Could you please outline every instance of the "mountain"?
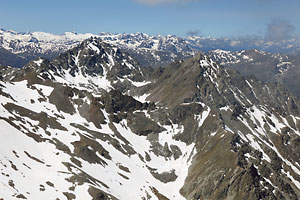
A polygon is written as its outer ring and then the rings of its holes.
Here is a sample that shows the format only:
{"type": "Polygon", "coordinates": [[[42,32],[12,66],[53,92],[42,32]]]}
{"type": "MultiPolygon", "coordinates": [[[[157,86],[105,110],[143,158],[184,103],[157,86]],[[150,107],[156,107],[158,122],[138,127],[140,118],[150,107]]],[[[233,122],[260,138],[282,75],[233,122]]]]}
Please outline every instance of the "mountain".
{"type": "Polygon", "coordinates": [[[209,55],[200,55],[185,61],[173,65],[162,71],[154,85],[150,90],[148,100],[159,102],[163,106],[172,107],[176,121],[185,124],[183,132],[174,137],[179,140],[184,141],[188,144],[194,143],[197,150],[184,185],[181,189],[181,193],[188,199],[299,199],[299,170],[296,138],[299,138],[299,100],[290,96],[289,92],[276,83],[270,83],[266,84],[259,81],[253,76],[245,79],[236,71],[220,67],[210,59],[209,55]]]}
{"type": "Polygon", "coordinates": [[[242,75],[247,76],[254,75],[258,80],[266,82],[278,82],[286,87],[296,96],[300,96],[300,81],[297,77],[300,73],[300,65],[299,54],[289,54],[289,55],[269,53],[264,51],[254,49],[252,50],[248,50],[233,52],[230,51],[216,50],[209,52],[211,59],[220,64],[228,68],[234,69],[239,71],[242,75]]]}
{"type": "MultiPolygon", "coordinates": [[[[114,45],[123,50],[129,53],[143,66],[159,66],[166,65],[177,60],[184,59],[191,57],[200,51],[208,52],[213,50],[220,49],[227,51],[239,51],[252,49],[256,48],[257,49],[275,53],[286,53],[299,52],[300,44],[300,40],[294,39],[278,42],[267,42],[260,38],[240,38],[236,39],[193,36],[185,37],[185,38],[172,35],[162,36],[161,35],[153,36],[142,33],[126,34],[109,33],[89,34],[79,34],[72,32],[67,32],[61,35],[57,35],[41,32],[35,32],[21,33],[0,29],[0,47],[1,47],[27,60],[31,60],[40,57],[44,57],[48,59],[52,59],[64,52],[80,44],[82,41],[91,37],[97,37],[110,44],[114,45]]],[[[19,62],[15,65],[13,61],[12,63],[8,65],[17,66],[23,65],[23,62],[19,62]]]]}
{"type": "Polygon", "coordinates": [[[11,199],[160,199],[298,199],[300,195],[299,139],[300,135],[300,101],[277,83],[264,83],[253,77],[245,78],[235,70],[222,67],[213,61],[209,54],[197,54],[190,59],[178,61],[152,71],[140,67],[137,61],[128,53],[97,38],[91,38],[51,60],[37,58],[21,69],[6,67],[0,67],[0,153],[0,198],[11,199]]]}

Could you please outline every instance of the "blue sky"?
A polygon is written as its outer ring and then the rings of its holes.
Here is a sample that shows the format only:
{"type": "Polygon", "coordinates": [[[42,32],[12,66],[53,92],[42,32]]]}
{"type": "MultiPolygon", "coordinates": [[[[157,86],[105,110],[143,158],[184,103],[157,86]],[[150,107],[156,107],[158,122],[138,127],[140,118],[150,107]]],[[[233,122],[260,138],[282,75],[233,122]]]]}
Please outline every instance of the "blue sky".
{"type": "Polygon", "coordinates": [[[252,35],[264,35],[272,23],[276,25],[276,20],[282,22],[279,28],[290,27],[288,34],[300,34],[300,0],[50,0],[0,0],[0,28],[21,32],[32,31],[40,31],[58,34],[68,31],[73,31],[81,33],[89,32],[94,34],[101,32],[127,33],[142,32],[154,35],[159,34],[163,35],[172,34],[180,36],[186,36],[187,32],[192,32],[206,36],[219,37],[227,36],[225,37],[252,35]]]}

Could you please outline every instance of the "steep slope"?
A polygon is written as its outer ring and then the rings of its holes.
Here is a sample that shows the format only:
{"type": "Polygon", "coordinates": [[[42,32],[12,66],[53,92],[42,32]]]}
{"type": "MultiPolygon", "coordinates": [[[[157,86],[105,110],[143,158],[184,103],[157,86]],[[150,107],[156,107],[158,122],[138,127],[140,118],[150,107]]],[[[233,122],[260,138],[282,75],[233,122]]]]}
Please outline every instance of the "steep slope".
{"type": "Polygon", "coordinates": [[[252,77],[246,80],[236,71],[222,68],[205,55],[199,54],[188,60],[174,63],[165,68],[159,68],[153,75],[148,75],[142,71],[135,60],[114,46],[109,45],[98,39],[91,38],[51,61],[40,58],[31,62],[22,69],[1,68],[0,91],[0,132],[2,140],[0,142],[0,198],[9,199],[155,199],[163,200],[170,199],[297,199],[300,195],[300,171],[298,151],[300,131],[299,101],[277,84],[264,84],[252,77]]]}
{"type": "Polygon", "coordinates": [[[149,92],[148,100],[156,101],[161,105],[171,108],[185,128],[183,133],[177,135],[176,138],[187,143],[195,143],[197,150],[181,193],[188,199],[298,199],[300,186],[300,171],[298,151],[299,129],[299,101],[291,96],[287,91],[277,84],[264,84],[251,77],[245,80],[238,72],[217,66],[208,56],[198,55],[193,58],[183,62],[174,64],[165,69],[155,83],[153,88],[149,92]],[[200,113],[193,106],[200,105],[204,108],[204,112],[200,113]]]}

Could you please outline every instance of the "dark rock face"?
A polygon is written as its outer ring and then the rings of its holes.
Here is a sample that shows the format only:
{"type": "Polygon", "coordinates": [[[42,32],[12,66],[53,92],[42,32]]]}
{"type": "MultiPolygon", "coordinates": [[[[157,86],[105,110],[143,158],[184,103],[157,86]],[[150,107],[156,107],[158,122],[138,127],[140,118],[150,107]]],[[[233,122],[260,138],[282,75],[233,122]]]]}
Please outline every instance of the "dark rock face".
{"type": "MultiPolygon", "coordinates": [[[[108,113],[127,112],[132,112],[136,110],[141,110],[146,109],[150,106],[149,105],[148,103],[144,103],[144,104],[136,100],[132,97],[130,96],[124,95],[120,92],[116,90],[113,90],[111,91],[105,95],[103,97],[102,101],[105,106],[105,108],[108,113]]],[[[153,104],[149,107],[153,106],[151,107],[155,106],[153,104]]]]}
{"type": "Polygon", "coordinates": [[[129,115],[128,118],[128,126],[130,127],[132,131],[138,135],[142,135],[146,136],[150,134],[157,134],[165,130],[156,123],[150,119],[145,116],[144,113],[135,113],[137,114],[129,115]]]}

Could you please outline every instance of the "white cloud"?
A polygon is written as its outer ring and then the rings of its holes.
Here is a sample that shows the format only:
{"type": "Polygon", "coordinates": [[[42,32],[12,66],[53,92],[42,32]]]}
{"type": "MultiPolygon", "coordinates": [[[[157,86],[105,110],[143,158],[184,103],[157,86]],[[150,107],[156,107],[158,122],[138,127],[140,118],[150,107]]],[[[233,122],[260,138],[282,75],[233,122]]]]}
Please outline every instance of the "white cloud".
{"type": "Polygon", "coordinates": [[[265,35],[265,40],[268,41],[273,41],[277,42],[288,39],[292,38],[293,34],[294,30],[295,32],[295,27],[287,21],[285,20],[278,19],[274,19],[271,23],[268,24],[267,29],[265,35]]]}

